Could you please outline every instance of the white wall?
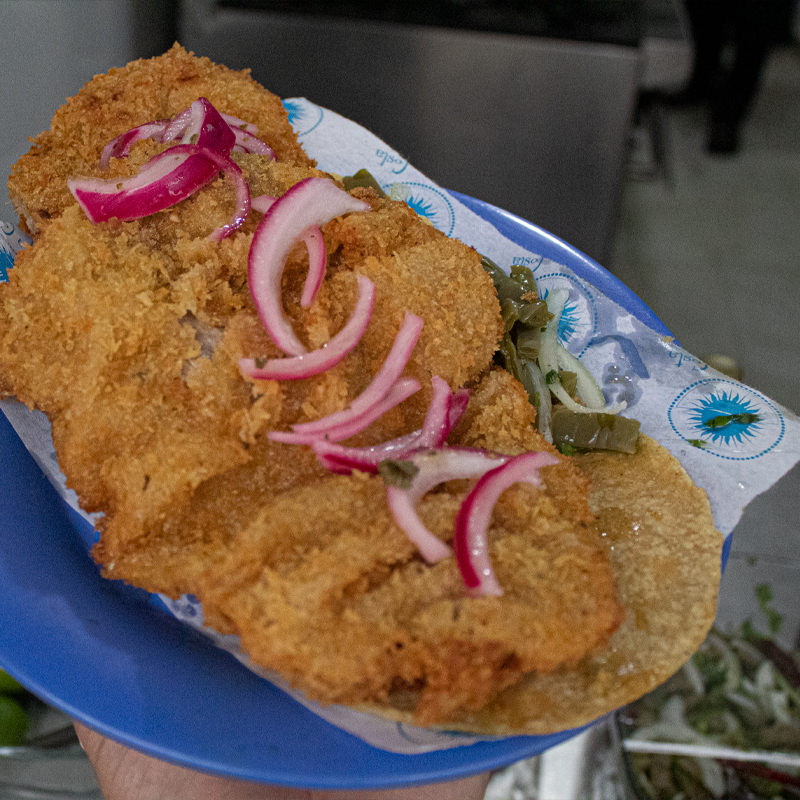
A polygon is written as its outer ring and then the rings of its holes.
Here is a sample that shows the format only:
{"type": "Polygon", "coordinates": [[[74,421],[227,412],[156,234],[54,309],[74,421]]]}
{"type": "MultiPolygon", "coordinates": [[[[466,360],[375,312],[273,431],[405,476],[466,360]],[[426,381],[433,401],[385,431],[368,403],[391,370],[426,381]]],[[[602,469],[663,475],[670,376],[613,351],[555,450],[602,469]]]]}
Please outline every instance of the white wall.
{"type": "MultiPolygon", "coordinates": [[[[48,128],[53,113],[70,95],[74,94],[94,75],[115,66],[122,66],[134,57],[131,3],[109,0],[1,0],[0,5],[0,170],[4,184],[12,164],[29,149],[28,137],[48,128]]],[[[16,221],[4,187],[0,191],[0,220],[16,221]]]]}

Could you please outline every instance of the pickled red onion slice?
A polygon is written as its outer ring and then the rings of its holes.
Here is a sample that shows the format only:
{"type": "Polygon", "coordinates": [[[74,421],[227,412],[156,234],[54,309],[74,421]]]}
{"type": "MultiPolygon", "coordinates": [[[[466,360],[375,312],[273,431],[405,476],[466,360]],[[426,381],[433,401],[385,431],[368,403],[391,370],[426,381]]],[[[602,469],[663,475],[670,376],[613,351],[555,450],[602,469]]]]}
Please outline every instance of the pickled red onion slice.
{"type": "Polygon", "coordinates": [[[248,133],[254,134],[258,132],[258,128],[254,124],[241,119],[229,114],[221,112],[223,118],[232,128],[244,130],[248,133]]]}
{"type": "Polygon", "coordinates": [[[289,358],[271,359],[259,366],[254,359],[244,358],[239,361],[240,370],[250,378],[261,380],[293,380],[307,378],[326,371],[336,365],[357,345],[367,328],[371,317],[374,302],[375,286],[367,277],[358,275],[359,296],[354,311],[345,326],[327,343],[322,348],[289,358]]]}
{"type": "Polygon", "coordinates": [[[182,139],[182,143],[191,143],[207,148],[228,156],[236,143],[236,136],[234,132],[217,110],[204,96],[192,103],[190,123],[182,139]]]}
{"type": "Polygon", "coordinates": [[[447,382],[438,376],[433,376],[432,380],[433,388],[433,396],[420,433],[418,446],[434,448],[443,446],[451,431],[465,411],[469,401],[469,389],[462,388],[452,393],[447,382]]]}
{"type": "Polygon", "coordinates": [[[122,158],[127,157],[133,144],[141,140],[151,138],[159,141],[170,123],[168,119],[146,123],[131,129],[116,137],[107,144],[102,151],[99,166],[101,170],[108,170],[111,158],[122,158]]]}
{"type": "Polygon", "coordinates": [[[205,150],[204,155],[217,164],[218,170],[223,171],[226,177],[233,182],[236,190],[236,206],[230,222],[212,232],[208,237],[213,241],[220,241],[239,228],[244,222],[250,210],[250,193],[249,186],[237,164],[228,157],[205,150]]]}
{"type": "Polygon", "coordinates": [[[360,416],[340,425],[332,427],[323,434],[316,432],[310,433],[291,431],[280,432],[272,431],[268,434],[269,438],[278,441],[297,444],[312,444],[323,435],[328,441],[337,442],[349,438],[364,430],[376,420],[420,389],[420,384],[415,378],[399,379],[383,397],[369,409],[360,416]]]}
{"type": "Polygon", "coordinates": [[[277,198],[273,196],[265,194],[263,194],[251,199],[251,207],[255,210],[263,214],[276,202],[277,198]]]}
{"type": "Polygon", "coordinates": [[[185,199],[211,180],[219,172],[219,167],[193,146],[176,146],[158,155],[142,167],[138,174],[124,180],[86,179],[76,179],[68,181],[68,187],[92,223],[106,221],[114,217],[124,221],[138,219],[163,210],[185,199]]]}
{"type": "Polygon", "coordinates": [[[421,332],[424,322],[419,316],[407,312],[402,327],[396,336],[392,347],[387,357],[369,385],[359,396],[354,399],[348,408],[311,422],[295,424],[292,429],[297,432],[323,434],[336,426],[349,423],[381,400],[400,377],[407,364],[421,332]]]}
{"type": "Polygon", "coordinates": [[[349,474],[354,470],[376,474],[379,463],[386,459],[397,459],[413,450],[421,448],[437,448],[444,445],[450,432],[465,411],[469,398],[469,391],[463,388],[452,394],[447,383],[438,376],[432,376],[433,389],[432,398],[422,428],[405,435],[371,447],[355,448],[341,445],[322,438],[314,442],[312,446],[321,464],[331,471],[342,474],[349,474]]]}
{"type": "Polygon", "coordinates": [[[236,137],[235,132],[230,125],[206,97],[200,97],[192,103],[190,107],[177,114],[169,124],[160,139],[161,143],[168,143],[180,138],[182,144],[195,144],[212,149],[228,156],[236,143],[236,137]]]}
{"type": "Polygon", "coordinates": [[[305,242],[309,256],[309,270],[301,297],[301,308],[310,308],[323,281],[327,265],[327,253],[321,229],[317,226],[312,225],[301,234],[301,238],[305,242]]]}
{"type": "MultiPolygon", "coordinates": [[[[310,307],[324,279],[327,265],[327,254],[321,229],[317,226],[311,226],[300,235],[306,245],[309,256],[309,270],[301,298],[301,307],[306,308],[310,307]]],[[[261,195],[251,201],[251,207],[257,211],[264,213],[276,202],[277,198],[269,195],[261,195]]]]}
{"type": "Polygon", "coordinates": [[[212,232],[209,238],[217,242],[240,227],[249,212],[250,206],[249,188],[239,168],[230,158],[207,148],[189,144],[174,146],[154,157],[136,175],[124,180],[78,179],[68,181],[68,187],[92,223],[107,221],[112,218],[128,221],[146,217],[177,204],[188,197],[215,178],[221,170],[233,181],[236,189],[236,208],[230,222],[212,232]]]}
{"type": "Polygon", "coordinates": [[[231,127],[230,130],[234,133],[235,141],[233,149],[237,151],[267,156],[271,159],[275,161],[275,155],[273,150],[264,142],[255,136],[252,133],[237,127],[231,127]]]}
{"type": "Polygon", "coordinates": [[[129,155],[131,147],[138,141],[150,138],[165,145],[180,138],[184,144],[190,143],[211,148],[228,156],[232,150],[268,156],[274,160],[274,151],[265,143],[256,137],[257,127],[236,117],[219,112],[206,98],[200,98],[170,120],[157,120],[137,126],[116,137],[106,145],[102,152],[99,166],[103,171],[109,168],[111,158],[123,158],[129,155]]]}
{"type": "Polygon", "coordinates": [[[404,489],[394,485],[387,486],[387,500],[395,521],[418,548],[423,558],[431,564],[452,554],[452,550],[429,530],[418,516],[417,506],[423,495],[436,486],[448,481],[482,476],[506,463],[508,457],[500,456],[493,457],[482,451],[458,448],[443,448],[436,450],[420,450],[407,455],[403,460],[411,461],[418,469],[409,489],[404,489]]]}
{"type": "Polygon", "coordinates": [[[377,475],[379,463],[387,459],[398,459],[412,450],[417,449],[420,430],[371,447],[350,447],[322,439],[317,440],[311,445],[321,465],[330,471],[340,474],[350,474],[355,470],[377,475]]]}
{"type": "Polygon", "coordinates": [[[168,143],[184,136],[192,118],[192,108],[191,106],[175,115],[165,131],[161,139],[161,143],[168,143]]]}
{"type": "Polygon", "coordinates": [[[488,530],[493,510],[501,494],[514,483],[527,482],[535,486],[542,486],[539,468],[558,463],[558,459],[548,452],[530,452],[513,458],[502,465],[483,475],[461,505],[455,523],[453,545],[458,565],[468,591],[475,596],[486,595],[500,596],[504,593],[495,576],[488,553],[488,530]]]}
{"type": "Polygon", "coordinates": [[[249,254],[248,267],[250,291],[262,322],[276,345],[288,355],[298,357],[306,354],[307,350],[295,335],[290,321],[284,312],[281,300],[281,282],[287,258],[293,246],[300,241],[311,226],[320,226],[334,218],[349,212],[370,210],[369,204],[352,197],[327,178],[307,178],[293,186],[267,209],[255,232],[249,254]]]}

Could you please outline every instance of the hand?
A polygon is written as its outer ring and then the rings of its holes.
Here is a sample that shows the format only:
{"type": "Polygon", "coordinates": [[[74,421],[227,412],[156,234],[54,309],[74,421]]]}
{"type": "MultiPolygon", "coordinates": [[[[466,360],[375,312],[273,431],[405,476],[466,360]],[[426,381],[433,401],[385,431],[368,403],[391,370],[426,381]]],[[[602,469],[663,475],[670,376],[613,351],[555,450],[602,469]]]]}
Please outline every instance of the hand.
{"type": "Polygon", "coordinates": [[[169,764],[121,745],[76,722],[74,727],[94,769],[105,800],[218,800],[483,800],[490,776],[486,773],[451,782],[405,789],[342,791],[326,791],[297,789],[253,783],[201,773],[182,767],[169,764]]]}

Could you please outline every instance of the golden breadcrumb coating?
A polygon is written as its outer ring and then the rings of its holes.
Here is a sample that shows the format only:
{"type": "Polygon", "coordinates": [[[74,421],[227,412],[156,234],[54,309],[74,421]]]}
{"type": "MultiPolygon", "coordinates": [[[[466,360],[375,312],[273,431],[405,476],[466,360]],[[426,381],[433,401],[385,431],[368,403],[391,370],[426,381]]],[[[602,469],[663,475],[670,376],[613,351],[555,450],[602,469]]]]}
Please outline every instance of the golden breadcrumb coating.
{"type": "MultiPolygon", "coordinates": [[[[704,570],[715,553],[703,492],[689,490],[679,469],[670,474],[681,512],[651,486],[644,494],[616,485],[614,476],[637,473],[637,459],[572,459],[562,456],[535,431],[535,413],[521,384],[492,363],[504,327],[496,292],[475,250],[440,233],[409,208],[366,189],[352,190],[371,210],[339,216],[322,227],[329,268],[315,300],[306,310],[299,304],[308,268],[307,249],[299,243],[289,255],[282,283],[283,306],[299,339],[311,349],[320,348],[345,325],[356,303],[358,275],[367,276],[377,287],[373,313],[362,340],[339,364],[317,377],[283,382],[246,379],[238,368],[240,359],[282,356],[258,316],[248,286],[248,253],[261,213],[252,210],[242,227],[217,244],[208,235],[229,220],[236,206],[235,188],[222,176],[176,206],[137,221],[91,224],[66,188],[69,178],[103,175],[97,164],[106,142],[137,124],[172,116],[203,95],[219,110],[253,123],[279,158],[234,153],[253,195],[280,196],[305,177],[325,177],[298,144],[280,100],[242,73],[196,58],[176,45],[167,54],[96,77],[55,114],[51,130],[39,135],[8,180],[12,201],[36,242],[19,254],[7,285],[0,286],[0,395],[14,396],[49,415],[60,465],[85,510],[103,512],[93,555],[106,576],[174,597],[191,592],[202,600],[206,623],[225,633],[237,633],[253,663],[277,672],[311,697],[421,724],[490,732],[544,732],[582,723],[632,697],[608,688],[609,641],[633,658],[633,645],[659,652],[657,669],[637,661],[642,686],[678,664],[638,630],[639,618],[666,640],[679,617],[692,617],[684,596],[699,609],[680,642],[681,653],[696,640],[713,604],[707,591],[687,592],[670,605],[667,628],[658,623],[653,577],[660,569],[685,585],[693,579],[692,563],[675,557],[674,520],[697,532],[696,561],[704,570]],[[423,317],[423,330],[403,374],[418,379],[421,390],[343,444],[358,446],[379,443],[420,428],[431,396],[431,377],[471,390],[469,406],[447,443],[512,455],[540,449],[558,455],[558,464],[542,468],[543,487],[518,483],[502,494],[490,521],[489,554],[503,591],[502,597],[473,597],[466,592],[454,556],[427,565],[391,515],[382,478],[361,473],[336,477],[322,467],[309,447],[272,441],[267,434],[344,409],[368,386],[386,358],[408,312],[423,317]],[[652,502],[661,522],[645,527],[659,548],[650,564],[646,544],[638,541],[631,558],[610,546],[615,492],[630,510],[652,502]],[[565,692],[562,707],[542,686],[565,692]]],[[[420,517],[436,536],[449,543],[468,482],[455,480],[428,493],[419,503],[420,517]]],[[[113,159],[106,176],[125,179],[167,146],[148,140],[136,143],[127,158],[113,159]]],[[[664,471],[669,457],[646,446],[642,454],[664,471]]]]}
{"type": "MultiPolygon", "coordinates": [[[[421,425],[431,390],[431,376],[437,373],[454,387],[476,379],[489,366],[499,331],[497,302],[476,252],[432,229],[404,204],[380,199],[370,190],[356,190],[376,211],[334,220],[334,236],[324,231],[332,266],[312,308],[302,310],[299,301],[308,261],[302,245],[293,252],[285,277],[285,307],[308,346],[319,347],[344,325],[356,301],[356,272],[369,275],[378,285],[378,297],[369,329],[355,351],[335,368],[313,379],[282,383],[246,380],[237,368],[240,357],[280,356],[257,316],[247,287],[247,255],[259,212],[252,212],[243,229],[216,244],[207,235],[229,218],[235,203],[233,187],[222,178],[173,208],[134,222],[91,224],[76,204],[46,225],[34,247],[21,252],[0,305],[0,386],[49,415],[60,463],[87,511],[104,511],[103,534],[94,554],[109,573],[152,590],[175,595],[192,590],[192,578],[237,530],[224,503],[209,499],[217,490],[249,497],[237,503],[232,519],[249,519],[269,492],[318,479],[324,472],[308,449],[268,441],[265,432],[342,409],[365,388],[384,360],[408,310],[418,312],[425,320],[424,332],[406,371],[420,380],[422,391],[377,421],[359,440],[380,441],[421,425]],[[426,306],[426,297],[437,290],[447,292],[460,322],[445,325],[436,308],[426,306]],[[369,247],[394,223],[409,235],[390,251],[369,247]],[[385,292],[401,262],[407,281],[385,292]],[[441,352],[463,354],[463,358],[440,359],[441,352]],[[365,221],[375,212],[380,224],[365,221]],[[380,257],[363,255],[372,248],[380,257]]],[[[279,196],[300,179],[325,173],[252,155],[240,158],[249,183],[279,196]]],[[[128,170],[147,158],[155,145],[142,141],[129,158],[128,170]]]]}
{"type": "Polygon", "coordinates": [[[57,110],[50,128],[34,138],[31,150],[14,164],[8,183],[10,198],[23,228],[32,235],[75,202],[66,185],[68,179],[80,177],[109,177],[98,168],[103,147],[118,135],[147,122],[170,118],[204,95],[219,111],[257,125],[257,137],[272,148],[280,161],[309,168],[315,165],[298,143],[280,99],[253,80],[247,70],[237,72],[194,56],[177,44],[160,57],[134,61],[123,67],[95,77],[57,110]]]}
{"type": "MultiPolygon", "coordinates": [[[[438,724],[458,713],[478,709],[531,671],[546,674],[559,666],[570,666],[602,647],[622,620],[606,549],[591,523],[593,517],[587,503],[588,481],[573,467],[560,465],[543,469],[545,490],[518,484],[502,495],[493,515],[490,553],[504,597],[467,598],[454,557],[428,566],[388,511],[384,484],[378,476],[331,477],[273,499],[231,545],[227,558],[211,567],[197,586],[203,605],[223,614],[254,662],[280,673],[310,696],[322,701],[410,711],[416,724],[438,724]],[[560,506],[568,493],[575,508],[564,514],[560,506]],[[550,496],[550,487],[560,483],[559,501],[550,496]]],[[[446,542],[452,539],[454,518],[465,491],[457,482],[447,491],[430,493],[420,505],[420,515],[430,530],[446,542]]]]}

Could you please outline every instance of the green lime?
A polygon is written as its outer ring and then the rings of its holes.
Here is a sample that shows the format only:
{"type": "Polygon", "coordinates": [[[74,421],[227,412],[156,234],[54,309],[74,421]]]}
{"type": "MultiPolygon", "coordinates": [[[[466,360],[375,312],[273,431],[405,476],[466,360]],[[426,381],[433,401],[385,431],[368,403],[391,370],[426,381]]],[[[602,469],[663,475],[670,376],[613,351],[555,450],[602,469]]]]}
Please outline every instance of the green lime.
{"type": "Polygon", "coordinates": [[[15,679],[3,670],[0,670],[0,693],[5,693],[20,692],[24,691],[24,687],[15,679]]]}
{"type": "Polygon", "coordinates": [[[8,696],[0,695],[0,746],[18,746],[23,742],[29,723],[27,714],[20,704],[14,699],[8,696]]]}

